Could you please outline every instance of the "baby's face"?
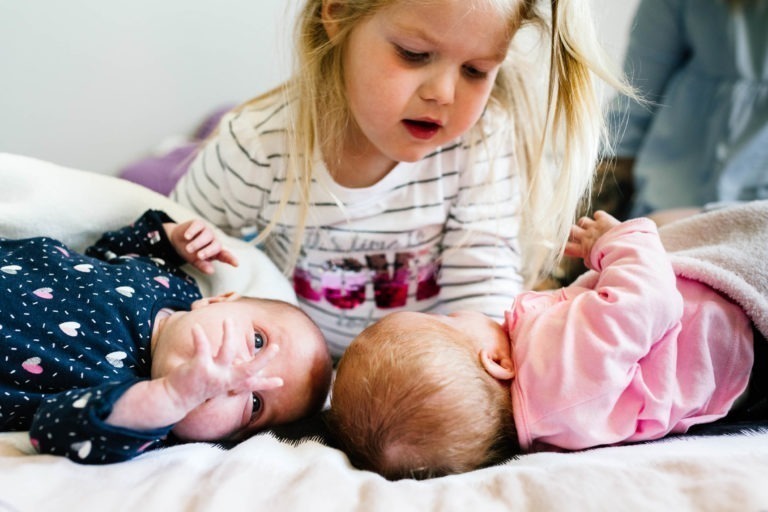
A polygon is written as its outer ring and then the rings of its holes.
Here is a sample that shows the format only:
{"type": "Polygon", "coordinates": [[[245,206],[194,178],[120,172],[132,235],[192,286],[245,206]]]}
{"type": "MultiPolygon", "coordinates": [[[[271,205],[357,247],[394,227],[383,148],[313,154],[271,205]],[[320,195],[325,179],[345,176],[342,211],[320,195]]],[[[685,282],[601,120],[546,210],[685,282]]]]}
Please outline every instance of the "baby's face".
{"type": "Polygon", "coordinates": [[[283,386],[273,389],[222,395],[209,400],[192,411],[173,428],[174,433],[183,439],[196,440],[211,440],[241,438],[264,428],[297,420],[309,413],[311,386],[324,385],[325,378],[317,378],[317,360],[327,358],[327,351],[323,337],[316,325],[300,311],[287,304],[271,301],[257,301],[233,296],[222,300],[204,299],[195,303],[190,312],[178,312],[159,322],[153,350],[152,378],[160,377],[192,357],[193,350],[191,330],[193,325],[198,324],[204,329],[214,355],[221,345],[224,318],[233,319],[235,335],[243,341],[236,349],[235,363],[255,357],[270,344],[278,344],[279,351],[263,370],[263,376],[283,378],[283,386]]]}

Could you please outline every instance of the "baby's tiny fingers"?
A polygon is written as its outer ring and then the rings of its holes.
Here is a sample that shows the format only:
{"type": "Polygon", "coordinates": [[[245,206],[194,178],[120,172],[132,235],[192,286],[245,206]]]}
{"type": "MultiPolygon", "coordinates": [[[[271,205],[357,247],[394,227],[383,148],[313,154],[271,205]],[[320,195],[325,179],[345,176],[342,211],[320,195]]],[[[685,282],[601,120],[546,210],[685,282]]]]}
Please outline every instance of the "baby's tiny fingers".
{"type": "Polygon", "coordinates": [[[580,243],[571,241],[568,241],[565,246],[564,251],[564,255],[571,257],[582,257],[582,247],[580,243]]]}
{"type": "Polygon", "coordinates": [[[214,240],[213,234],[209,231],[205,230],[197,235],[186,245],[185,250],[191,254],[195,254],[199,257],[201,257],[200,252],[211,244],[214,240]]]}
{"type": "Polygon", "coordinates": [[[206,227],[204,223],[198,219],[196,219],[191,221],[184,231],[183,236],[186,241],[191,241],[200,234],[206,227]]]}
{"type": "Polygon", "coordinates": [[[189,225],[185,231],[185,236],[188,240],[192,238],[198,234],[206,228],[206,224],[202,220],[198,219],[194,219],[190,221],[189,225]]]}
{"type": "Polygon", "coordinates": [[[199,324],[195,324],[192,328],[192,333],[194,349],[195,356],[211,359],[210,343],[204,330],[199,324]]]}
{"type": "Polygon", "coordinates": [[[237,267],[239,263],[237,257],[227,249],[222,247],[220,251],[214,258],[223,263],[228,264],[234,267],[237,267]]]}
{"type": "Polygon", "coordinates": [[[192,262],[192,265],[203,273],[209,275],[214,273],[214,269],[213,265],[210,261],[204,260],[199,260],[199,259],[192,262]]]}
{"type": "Polygon", "coordinates": [[[572,237],[576,237],[584,233],[585,229],[582,227],[578,225],[575,224],[571,226],[570,232],[570,236],[572,237]]]}
{"type": "Polygon", "coordinates": [[[263,391],[280,388],[284,385],[283,379],[279,377],[269,377],[255,376],[248,379],[248,388],[253,391],[263,391]]]}
{"type": "Polygon", "coordinates": [[[204,260],[208,260],[214,257],[221,252],[222,248],[220,242],[212,237],[211,240],[206,245],[199,247],[197,254],[197,258],[204,260]]]}
{"type": "Polygon", "coordinates": [[[254,357],[253,361],[258,364],[258,368],[264,368],[278,353],[280,349],[276,343],[269,343],[266,347],[260,350],[254,357]]]}
{"type": "Polygon", "coordinates": [[[242,371],[249,376],[260,376],[261,372],[266,368],[271,360],[276,356],[279,351],[279,346],[276,344],[269,344],[251,359],[242,363],[242,371]]]}
{"type": "Polygon", "coordinates": [[[595,219],[604,218],[609,218],[613,216],[609,214],[609,213],[603,210],[598,210],[594,212],[594,217],[595,219]]]}
{"type": "Polygon", "coordinates": [[[236,339],[234,325],[232,318],[225,318],[223,324],[222,341],[217,354],[216,357],[217,362],[221,364],[227,364],[233,360],[235,355],[236,339]]]}

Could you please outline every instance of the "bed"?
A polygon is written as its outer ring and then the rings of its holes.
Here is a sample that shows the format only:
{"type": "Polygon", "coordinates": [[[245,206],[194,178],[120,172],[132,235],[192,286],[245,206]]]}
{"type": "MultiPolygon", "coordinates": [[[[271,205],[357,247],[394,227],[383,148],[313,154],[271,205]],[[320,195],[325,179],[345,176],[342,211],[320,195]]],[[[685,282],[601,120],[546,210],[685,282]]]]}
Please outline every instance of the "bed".
{"type": "MultiPolygon", "coordinates": [[[[77,510],[208,511],[241,510],[288,511],[433,511],[661,510],[768,511],[768,428],[760,425],[713,425],[692,434],[642,444],[600,448],[573,453],[543,453],[522,455],[500,465],[464,474],[423,481],[388,481],[375,474],[354,469],[343,454],[328,444],[319,423],[314,419],[290,428],[262,433],[234,446],[206,443],[191,443],[154,450],[128,462],[98,467],[79,465],[63,458],[35,454],[25,432],[0,433],[0,511],[77,510]]],[[[16,155],[0,154],[0,236],[18,237],[44,234],[60,238],[78,249],[93,241],[101,231],[127,223],[148,207],[164,209],[179,221],[194,215],[163,196],[125,180],[64,167],[16,155]]],[[[241,259],[240,269],[220,268],[212,278],[196,274],[205,292],[230,290],[294,301],[290,285],[262,253],[243,242],[226,237],[226,243],[241,259]]]]}

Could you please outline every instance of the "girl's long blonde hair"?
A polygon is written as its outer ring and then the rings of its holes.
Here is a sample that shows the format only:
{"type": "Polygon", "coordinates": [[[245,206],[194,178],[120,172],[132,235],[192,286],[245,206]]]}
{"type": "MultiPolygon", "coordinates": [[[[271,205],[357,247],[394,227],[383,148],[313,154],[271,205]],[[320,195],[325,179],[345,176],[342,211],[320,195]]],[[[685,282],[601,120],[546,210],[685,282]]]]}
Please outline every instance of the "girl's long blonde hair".
{"type": "MultiPolygon", "coordinates": [[[[464,0],[476,2],[488,2],[508,18],[511,34],[528,25],[549,34],[549,70],[543,111],[539,108],[535,91],[536,80],[522,64],[514,44],[492,90],[488,106],[506,117],[508,134],[512,139],[522,184],[521,243],[525,265],[524,272],[529,285],[548,272],[560,257],[579,203],[591,186],[598,150],[604,130],[596,76],[622,92],[632,94],[609,64],[597,40],[587,0],[464,0]],[[545,155],[553,155],[555,166],[545,166],[545,155]]],[[[350,33],[363,20],[398,0],[326,0],[334,3],[332,11],[338,31],[330,41],[323,22],[323,0],[307,0],[299,14],[295,37],[296,57],[294,74],[284,84],[244,104],[241,109],[264,102],[283,101],[290,111],[289,142],[286,184],[275,216],[257,238],[257,243],[267,237],[278,222],[289,200],[296,194],[303,205],[297,223],[298,234],[294,239],[293,257],[289,259],[288,269],[292,267],[299,252],[309,212],[309,193],[315,159],[319,149],[331,168],[341,156],[344,135],[353,121],[348,107],[342,61],[350,33]]],[[[480,141],[486,132],[482,117],[473,131],[480,141]]],[[[432,2],[436,0],[406,0],[432,2]]]]}

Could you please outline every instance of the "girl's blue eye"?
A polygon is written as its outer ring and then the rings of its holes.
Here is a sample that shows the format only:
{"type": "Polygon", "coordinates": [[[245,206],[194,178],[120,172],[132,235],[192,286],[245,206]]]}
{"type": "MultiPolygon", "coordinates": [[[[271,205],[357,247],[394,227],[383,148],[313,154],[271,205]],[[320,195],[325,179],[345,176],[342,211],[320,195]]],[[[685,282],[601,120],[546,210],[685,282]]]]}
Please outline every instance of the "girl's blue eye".
{"type": "Polygon", "coordinates": [[[264,335],[259,332],[254,332],[254,347],[256,351],[258,351],[264,347],[266,343],[266,341],[264,335]]]}
{"type": "Polygon", "coordinates": [[[430,58],[428,53],[413,52],[399,46],[396,46],[396,50],[398,54],[401,58],[407,62],[414,63],[420,63],[425,62],[430,58]]]}
{"type": "Polygon", "coordinates": [[[487,72],[479,70],[471,66],[464,66],[463,71],[466,76],[471,79],[483,79],[487,78],[488,74],[487,72]]]}

